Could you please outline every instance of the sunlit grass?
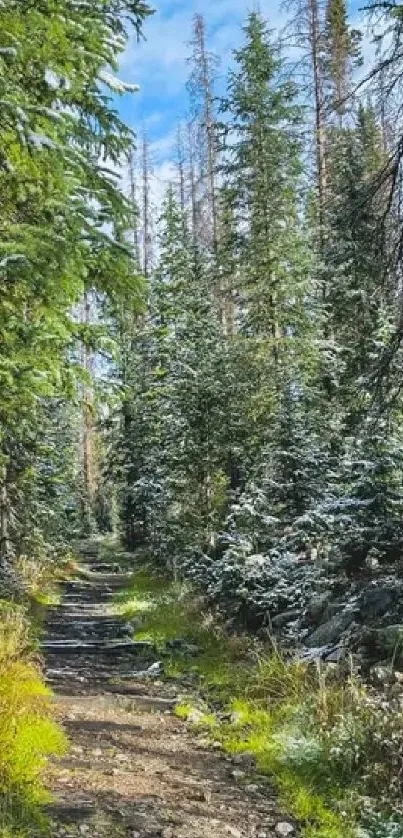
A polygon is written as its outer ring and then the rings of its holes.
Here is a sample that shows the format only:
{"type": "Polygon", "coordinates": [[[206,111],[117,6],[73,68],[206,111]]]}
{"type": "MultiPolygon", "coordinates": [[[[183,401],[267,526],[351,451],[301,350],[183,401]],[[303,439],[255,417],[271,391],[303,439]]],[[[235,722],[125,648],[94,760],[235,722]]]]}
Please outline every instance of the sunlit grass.
{"type": "Polygon", "coordinates": [[[45,821],[41,812],[42,805],[50,799],[43,785],[43,773],[50,755],[63,753],[66,747],[66,738],[53,719],[49,691],[43,682],[40,671],[31,653],[32,643],[29,626],[23,609],[0,601],[0,838],[30,838],[43,832],[45,821]]]}
{"type": "MultiPolygon", "coordinates": [[[[166,673],[191,687],[196,698],[185,699],[177,708],[176,714],[202,730],[230,754],[246,752],[253,755],[258,772],[268,776],[275,785],[286,809],[301,823],[303,838],[356,838],[363,800],[376,813],[387,802],[390,782],[399,781],[398,771],[391,766],[384,750],[383,735],[390,738],[392,761],[397,733],[403,724],[403,715],[390,714],[388,723],[393,729],[386,731],[382,706],[373,703],[364,686],[353,674],[342,676],[333,669],[284,658],[281,653],[266,650],[245,636],[229,635],[186,585],[173,582],[145,565],[134,577],[133,584],[119,599],[118,609],[136,625],[136,639],[151,639],[157,646],[164,661],[166,673]]],[[[388,834],[369,829],[366,834],[370,838],[388,834]]],[[[403,814],[395,813],[392,817],[401,818],[403,837],[403,814]]]]}

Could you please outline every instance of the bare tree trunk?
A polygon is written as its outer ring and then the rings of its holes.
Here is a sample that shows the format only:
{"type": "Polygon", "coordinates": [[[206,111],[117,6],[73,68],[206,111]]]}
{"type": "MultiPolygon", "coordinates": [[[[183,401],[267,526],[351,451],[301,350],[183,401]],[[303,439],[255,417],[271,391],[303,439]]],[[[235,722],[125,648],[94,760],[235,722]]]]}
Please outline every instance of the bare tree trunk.
{"type": "Polygon", "coordinates": [[[189,152],[189,177],[190,181],[191,203],[192,231],[193,243],[196,248],[198,235],[198,219],[197,196],[197,192],[194,157],[194,141],[192,127],[189,123],[188,128],[189,152]]]}
{"type": "Polygon", "coordinates": [[[323,254],[325,229],[325,209],[327,185],[326,152],[325,109],[321,55],[320,47],[322,35],[320,23],[318,0],[308,0],[309,32],[314,88],[315,128],[315,136],[317,171],[317,186],[319,213],[320,249],[323,254]]]}
{"type": "Polygon", "coordinates": [[[186,206],[186,199],[185,162],[185,154],[183,142],[182,129],[179,124],[177,134],[177,160],[179,180],[179,195],[181,210],[183,215],[185,214],[186,206]]]}
{"type": "MultiPolygon", "coordinates": [[[[92,360],[86,339],[82,343],[82,364],[85,378],[83,386],[82,417],[82,446],[84,503],[84,523],[87,528],[92,528],[93,509],[96,490],[94,435],[94,404],[93,391],[90,379],[92,372],[92,360]]],[[[91,321],[91,300],[90,295],[87,290],[84,294],[82,314],[82,323],[89,328],[91,321]]]]}
{"type": "Polygon", "coordinates": [[[132,224],[133,246],[133,257],[136,267],[139,267],[140,263],[138,225],[138,211],[137,188],[137,165],[135,148],[133,148],[131,152],[129,164],[130,188],[130,197],[132,212],[132,224]]]}
{"type": "Polygon", "coordinates": [[[7,487],[7,471],[6,467],[2,467],[0,474],[0,561],[8,559],[11,554],[11,546],[9,532],[10,510],[10,506],[7,487]]]}
{"type": "Polygon", "coordinates": [[[195,22],[195,34],[198,56],[200,64],[199,69],[203,100],[203,120],[206,137],[208,193],[212,228],[212,249],[215,256],[217,255],[218,237],[216,188],[216,143],[215,139],[216,127],[213,104],[212,74],[211,65],[206,47],[206,35],[204,18],[200,15],[196,15],[195,22]]]}
{"type": "Polygon", "coordinates": [[[150,207],[150,174],[149,147],[147,137],[143,133],[142,150],[142,211],[143,233],[143,268],[144,276],[148,278],[151,274],[153,258],[153,249],[150,207]]]}

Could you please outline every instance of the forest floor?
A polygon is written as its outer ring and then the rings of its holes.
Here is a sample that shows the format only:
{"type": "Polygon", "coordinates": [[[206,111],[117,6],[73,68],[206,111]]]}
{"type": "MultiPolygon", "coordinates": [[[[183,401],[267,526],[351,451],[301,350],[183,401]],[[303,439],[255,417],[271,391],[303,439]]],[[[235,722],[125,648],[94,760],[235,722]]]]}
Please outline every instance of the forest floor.
{"type": "Polygon", "coordinates": [[[67,755],[54,759],[48,770],[48,783],[53,795],[53,803],[48,807],[52,838],[84,836],[91,838],[258,838],[296,835],[296,830],[291,820],[282,815],[274,791],[246,771],[240,769],[239,756],[233,759],[174,714],[181,686],[161,677],[158,656],[152,643],[133,641],[132,627],[118,614],[114,603],[117,592],[127,586],[130,577],[117,566],[103,564],[97,545],[89,545],[83,555],[83,563],[76,578],[66,584],[61,604],[49,609],[43,648],[47,678],[55,693],[56,713],[69,738],[70,746],[67,755]]]}

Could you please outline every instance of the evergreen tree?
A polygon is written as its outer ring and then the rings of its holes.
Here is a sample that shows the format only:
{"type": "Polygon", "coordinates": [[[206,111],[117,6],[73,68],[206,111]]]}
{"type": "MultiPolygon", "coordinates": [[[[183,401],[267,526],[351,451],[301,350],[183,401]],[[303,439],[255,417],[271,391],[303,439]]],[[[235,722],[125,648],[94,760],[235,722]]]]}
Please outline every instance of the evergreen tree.
{"type": "Polygon", "coordinates": [[[340,127],[350,104],[349,98],[351,91],[353,64],[359,59],[359,51],[360,33],[356,30],[352,30],[349,24],[346,0],[328,0],[326,10],[325,39],[325,55],[324,66],[331,108],[337,116],[340,127]]]}
{"type": "Polygon", "coordinates": [[[302,269],[304,243],[300,232],[298,213],[298,185],[301,172],[300,148],[295,128],[298,116],[294,85],[281,79],[282,59],[271,42],[265,22],[257,13],[251,13],[245,28],[245,46],[235,54],[235,68],[230,75],[227,98],[224,107],[229,119],[230,139],[227,150],[228,159],[227,170],[234,197],[234,205],[238,227],[242,276],[240,289],[243,299],[244,330],[270,338],[272,359],[277,359],[281,342],[287,329],[294,328],[299,317],[298,309],[301,293],[298,283],[305,273],[302,269]],[[289,301],[296,297],[295,310],[289,301]]]}
{"type": "Polygon", "coordinates": [[[381,167],[383,155],[380,129],[372,109],[360,106],[355,127],[336,134],[332,151],[330,173],[331,193],[329,197],[328,214],[329,227],[326,251],[326,268],[328,275],[328,322],[339,350],[340,369],[338,378],[341,388],[342,407],[357,417],[368,402],[368,390],[370,379],[380,355],[383,341],[387,338],[393,317],[395,280],[392,274],[385,274],[386,246],[382,217],[385,210],[384,197],[372,195],[373,180],[381,167]]]}
{"type": "MultiPolygon", "coordinates": [[[[122,230],[128,223],[128,206],[107,164],[118,165],[132,138],[105,94],[105,85],[113,94],[134,89],[113,76],[130,23],[139,28],[148,11],[143,2],[96,2],[86,6],[73,0],[59,4],[57,16],[52,2],[42,2],[39,7],[15,0],[0,8],[0,92],[4,116],[0,133],[1,159],[0,172],[1,210],[0,271],[3,291],[0,301],[0,382],[2,393],[0,417],[0,559],[3,565],[19,543],[18,496],[25,497],[32,474],[30,453],[38,446],[43,403],[74,396],[74,348],[81,335],[73,313],[84,293],[94,288],[116,302],[125,295],[136,294],[138,285],[129,254],[112,231],[122,230]]],[[[96,335],[85,328],[87,342],[94,341],[96,335]]]]}

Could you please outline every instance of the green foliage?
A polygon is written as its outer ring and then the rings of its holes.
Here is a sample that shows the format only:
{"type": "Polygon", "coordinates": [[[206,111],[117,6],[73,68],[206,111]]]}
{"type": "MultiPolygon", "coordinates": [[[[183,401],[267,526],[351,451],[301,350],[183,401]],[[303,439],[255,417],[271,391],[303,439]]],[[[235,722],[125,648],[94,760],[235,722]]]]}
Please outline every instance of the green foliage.
{"type": "Polygon", "coordinates": [[[0,304],[0,387],[2,395],[0,411],[0,560],[3,565],[16,553],[35,552],[36,543],[51,550],[77,527],[79,495],[74,465],[77,460],[79,429],[73,399],[77,397],[77,358],[80,340],[95,346],[103,343],[104,330],[87,328],[85,334],[77,322],[77,306],[90,288],[116,308],[124,300],[129,309],[138,306],[141,288],[124,235],[130,223],[130,209],[113,171],[129,152],[133,136],[119,118],[111,96],[132,89],[112,76],[132,26],[139,29],[149,10],[141,0],[101,0],[84,6],[75,0],[60,3],[56,12],[52,1],[34,4],[13,0],[0,8],[0,94],[3,117],[0,133],[0,172],[1,210],[0,276],[2,288],[0,304]]]}
{"type": "Polygon", "coordinates": [[[287,806],[302,824],[304,838],[339,838],[357,835],[358,825],[369,838],[383,836],[389,822],[398,835],[402,817],[400,795],[400,733],[402,721],[402,710],[368,689],[354,673],[286,658],[278,652],[270,653],[261,645],[253,644],[250,639],[229,635],[194,597],[192,592],[145,567],[136,574],[133,587],[126,593],[122,608],[137,624],[136,637],[149,637],[157,643],[169,674],[198,689],[199,698],[182,701],[177,708],[177,715],[207,732],[229,752],[253,754],[259,774],[267,774],[276,785],[287,806]]]}
{"type": "Polygon", "coordinates": [[[200,618],[200,610],[202,603],[198,601],[187,587],[181,583],[171,583],[167,577],[157,574],[149,568],[135,573],[132,587],[124,595],[120,607],[124,615],[136,623],[136,638],[153,640],[166,659],[168,673],[173,676],[189,673],[201,681],[210,689],[221,693],[237,680],[242,681],[244,677],[242,665],[239,661],[239,655],[243,647],[243,641],[234,637],[230,642],[216,624],[212,615],[205,611],[200,618]],[[183,650],[180,643],[176,649],[175,643],[184,640],[183,650]]]}
{"type": "Polygon", "coordinates": [[[0,606],[0,823],[0,834],[5,837],[20,838],[38,834],[45,826],[39,806],[49,799],[43,785],[43,772],[49,755],[63,753],[66,747],[65,737],[52,718],[49,699],[49,692],[42,681],[40,671],[35,663],[30,651],[32,645],[29,625],[22,609],[1,601],[0,606]]]}

